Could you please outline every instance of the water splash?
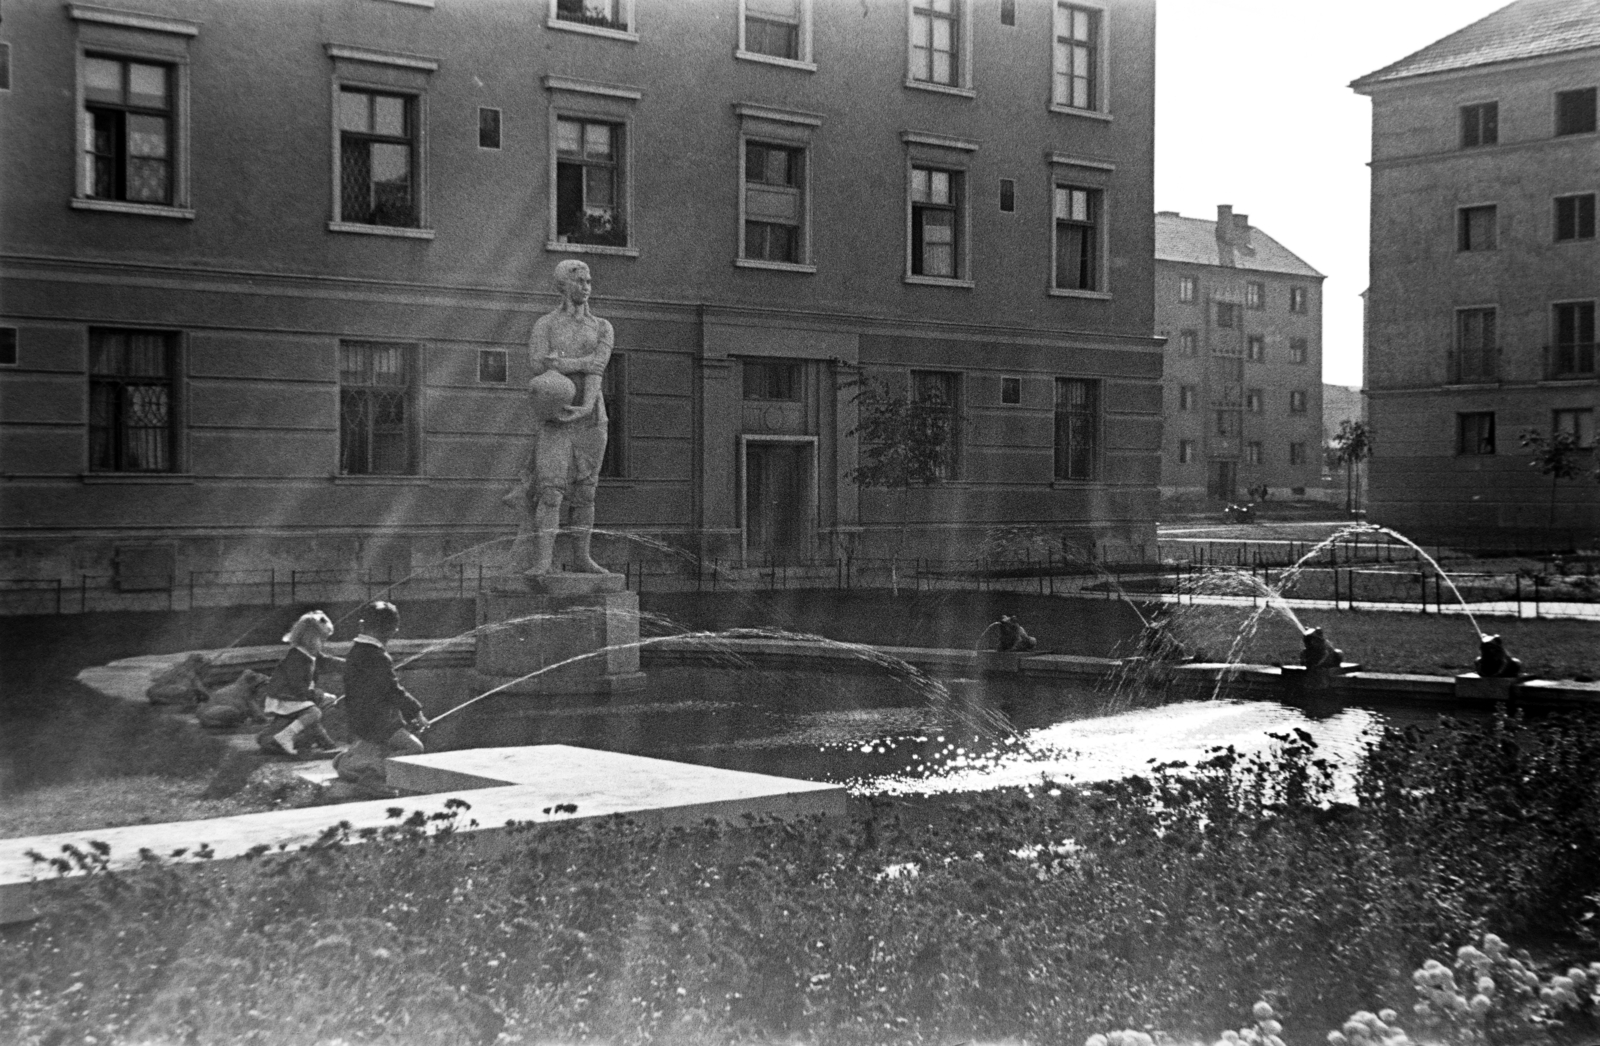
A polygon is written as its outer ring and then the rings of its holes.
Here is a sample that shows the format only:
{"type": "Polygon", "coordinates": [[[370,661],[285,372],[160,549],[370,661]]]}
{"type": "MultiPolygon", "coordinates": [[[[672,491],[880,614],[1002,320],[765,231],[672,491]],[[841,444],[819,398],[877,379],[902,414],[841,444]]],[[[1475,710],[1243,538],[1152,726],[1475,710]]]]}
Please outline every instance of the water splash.
{"type": "Polygon", "coordinates": [[[502,683],[471,698],[431,719],[429,723],[437,723],[487,698],[550,672],[618,651],[643,648],[668,642],[699,642],[722,643],[725,651],[736,652],[737,648],[727,641],[748,640],[772,640],[801,642],[847,652],[860,661],[884,671],[943,710],[952,711],[975,729],[985,729],[1004,734],[1015,733],[1014,727],[999,710],[986,707],[974,708],[951,693],[945,685],[904,660],[874,647],[830,639],[818,635],[767,628],[735,628],[715,631],[699,631],[647,637],[631,642],[611,645],[563,659],[502,683]]]}

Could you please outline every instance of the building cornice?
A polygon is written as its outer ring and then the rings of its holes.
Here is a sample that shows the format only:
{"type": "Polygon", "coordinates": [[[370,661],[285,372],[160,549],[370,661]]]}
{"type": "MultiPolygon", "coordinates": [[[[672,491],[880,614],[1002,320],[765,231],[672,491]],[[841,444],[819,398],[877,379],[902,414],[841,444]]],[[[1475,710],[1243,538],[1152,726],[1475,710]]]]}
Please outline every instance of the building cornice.
{"type": "Polygon", "coordinates": [[[754,119],[814,127],[820,127],[823,121],[822,115],[798,110],[793,110],[752,103],[735,102],[733,106],[735,114],[744,119],[754,119]]]}
{"type": "Polygon", "coordinates": [[[357,46],[327,43],[325,48],[329,58],[431,72],[438,71],[441,61],[431,57],[400,52],[392,52],[357,46]]]}
{"type": "Polygon", "coordinates": [[[620,84],[615,84],[550,74],[546,74],[542,79],[542,83],[546,90],[557,91],[621,99],[631,101],[639,101],[643,95],[642,89],[620,84]]]}
{"type": "Polygon", "coordinates": [[[196,37],[199,32],[198,24],[190,21],[77,3],[68,3],[67,8],[69,17],[74,21],[94,23],[139,30],[191,37],[196,37]]]}

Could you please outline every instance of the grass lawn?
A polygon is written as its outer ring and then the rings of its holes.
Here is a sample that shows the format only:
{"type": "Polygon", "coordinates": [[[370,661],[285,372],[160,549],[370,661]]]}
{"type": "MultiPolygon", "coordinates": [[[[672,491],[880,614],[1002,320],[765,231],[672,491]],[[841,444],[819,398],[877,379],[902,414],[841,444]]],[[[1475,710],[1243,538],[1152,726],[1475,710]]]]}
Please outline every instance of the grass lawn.
{"type": "Polygon", "coordinates": [[[322,800],[316,787],[293,775],[288,764],[269,764],[261,768],[240,791],[223,798],[204,798],[210,776],[163,776],[154,774],[82,780],[36,788],[11,797],[0,809],[0,839],[131,825],[207,819],[295,806],[317,805],[322,800]]]}

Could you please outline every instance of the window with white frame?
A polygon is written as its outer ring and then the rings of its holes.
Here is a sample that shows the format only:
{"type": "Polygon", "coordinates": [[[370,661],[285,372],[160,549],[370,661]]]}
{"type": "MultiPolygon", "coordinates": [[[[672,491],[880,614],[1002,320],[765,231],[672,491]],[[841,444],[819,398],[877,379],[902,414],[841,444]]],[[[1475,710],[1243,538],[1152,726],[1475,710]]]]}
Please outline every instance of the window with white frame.
{"type": "Polygon", "coordinates": [[[1178,446],[1178,460],[1179,464],[1190,464],[1196,460],[1196,441],[1189,439],[1180,439],[1178,446]]]}
{"type": "Polygon", "coordinates": [[[1293,466],[1305,465],[1307,461],[1307,451],[1305,442],[1296,441],[1289,443],[1289,464],[1293,466]]]}
{"type": "Polygon", "coordinates": [[[438,69],[437,59],[331,43],[324,45],[333,65],[333,175],[330,232],[431,239],[435,233],[428,226],[427,179],[427,92],[430,75],[438,69]]]}
{"type": "Polygon", "coordinates": [[[964,256],[963,171],[913,164],[910,175],[910,273],[914,276],[953,279],[964,279],[964,256]]]}
{"type": "Polygon", "coordinates": [[[1306,313],[1308,309],[1308,289],[1303,286],[1292,286],[1289,293],[1289,307],[1291,312],[1298,313],[1306,313]]]}
{"type": "Polygon", "coordinates": [[[1247,389],[1245,396],[1245,408],[1247,412],[1259,414],[1264,411],[1264,391],[1260,389],[1247,389]]]}
{"type": "Polygon", "coordinates": [[[968,87],[968,57],[965,41],[968,37],[970,0],[908,0],[909,32],[908,85],[963,90],[968,87]]]}
{"type": "Polygon", "coordinates": [[[339,221],[348,224],[417,228],[421,223],[417,138],[417,99],[414,95],[344,86],[339,89],[339,221]]]}
{"type": "Polygon", "coordinates": [[[1290,364],[1302,365],[1306,363],[1308,358],[1308,340],[1304,338],[1291,338],[1289,342],[1289,360],[1290,364]]]}
{"type": "Polygon", "coordinates": [[[1101,66],[1103,50],[1101,38],[1104,15],[1100,9],[1058,1],[1055,8],[1052,104],[1059,108],[1102,112],[1105,108],[1101,66]]]}
{"type": "Polygon", "coordinates": [[[164,217],[192,218],[188,198],[188,105],[189,41],[199,33],[195,23],[152,16],[139,16],[135,27],[121,13],[79,3],[66,6],[77,32],[78,147],[76,184],[71,205],[76,209],[117,211],[164,217]]]}
{"type": "Polygon", "coordinates": [[[1198,399],[1198,391],[1196,387],[1191,385],[1184,385],[1179,387],[1178,410],[1185,412],[1194,410],[1198,399]]]}
{"type": "Polygon", "coordinates": [[[743,250],[741,256],[747,260],[799,264],[806,260],[806,150],[792,145],[746,139],[744,150],[743,250]]]}
{"type": "Polygon", "coordinates": [[[1181,330],[1179,337],[1179,348],[1182,355],[1189,356],[1198,356],[1198,332],[1194,330],[1181,330]]]}
{"type": "Polygon", "coordinates": [[[1249,360],[1255,362],[1265,362],[1265,339],[1263,335],[1248,335],[1247,340],[1247,348],[1246,355],[1249,360]]]}
{"type": "Polygon", "coordinates": [[[1057,183],[1054,188],[1055,247],[1054,266],[1054,285],[1058,290],[1103,291],[1101,271],[1102,223],[1102,192],[1097,189],[1057,183]]]}
{"type": "Polygon", "coordinates": [[[344,475],[417,475],[421,432],[417,410],[415,345],[354,341],[342,341],[339,346],[340,442],[340,473],[344,475]]]}
{"type": "Polygon", "coordinates": [[[811,62],[811,17],[813,0],[740,0],[741,14],[738,57],[807,65],[811,62]]]}
{"type": "Polygon", "coordinates": [[[633,0],[552,0],[548,25],[554,28],[588,30],[608,35],[615,34],[633,34],[633,0]]]}
{"type": "Polygon", "coordinates": [[[88,198],[170,206],[173,200],[174,75],[172,65],[127,59],[116,55],[89,53],[83,59],[83,90],[86,122],[84,184],[88,198]]]}
{"type": "Polygon", "coordinates": [[[614,122],[568,117],[556,118],[555,237],[556,243],[624,247],[630,242],[625,215],[624,124],[614,122]]]}
{"type": "Polygon", "coordinates": [[[1305,413],[1307,409],[1307,393],[1303,390],[1291,390],[1289,394],[1289,409],[1291,413],[1305,413]]]}
{"type": "Polygon", "coordinates": [[[89,331],[89,471],[94,472],[177,472],[178,426],[176,400],[179,387],[178,335],[173,332],[96,328],[89,331]]]}
{"type": "Polygon", "coordinates": [[[1180,303],[1192,303],[1197,299],[1198,284],[1197,278],[1190,276],[1180,276],[1178,286],[1178,295],[1180,303]]]}
{"type": "Polygon", "coordinates": [[[1552,431],[1556,434],[1565,434],[1572,438],[1576,446],[1583,448],[1591,448],[1594,444],[1593,409],[1588,408],[1553,409],[1552,416],[1552,431]]]}
{"type": "Polygon", "coordinates": [[[1266,291],[1264,283],[1257,281],[1248,281],[1246,285],[1245,304],[1247,308],[1258,310],[1265,308],[1266,291]]]}
{"type": "Polygon", "coordinates": [[[1264,449],[1262,441],[1250,441],[1245,444],[1245,460],[1247,464],[1256,465],[1262,464],[1264,459],[1264,449]]]}

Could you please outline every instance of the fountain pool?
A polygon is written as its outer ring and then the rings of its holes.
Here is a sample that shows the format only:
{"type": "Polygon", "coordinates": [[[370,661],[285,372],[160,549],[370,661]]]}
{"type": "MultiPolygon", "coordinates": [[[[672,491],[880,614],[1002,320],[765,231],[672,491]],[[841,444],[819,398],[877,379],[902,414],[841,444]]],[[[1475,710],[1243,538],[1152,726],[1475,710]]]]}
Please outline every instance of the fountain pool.
{"type": "MultiPolygon", "coordinates": [[[[1326,716],[1271,700],[1140,700],[1098,688],[1088,680],[1075,684],[1013,676],[946,680],[943,690],[869,669],[762,668],[651,664],[645,689],[623,695],[498,695],[428,731],[429,750],[558,743],[580,745],[744,771],[847,784],[862,793],[910,793],[978,789],[1036,782],[1044,775],[1089,780],[1115,778],[1147,769],[1150,761],[1193,760],[1212,747],[1231,745],[1244,752],[1264,749],[1272,734],[1307,728],[1334,762],[1350,766],[1361,751],[1363,735],[1385,726],[1430,722],[1439,712],[1438,702],[1343,705],[1326,716]]],[[[442,667],[416,673],[406,682],[434,715],[473,693],[470,672],[442,667]]]]}

